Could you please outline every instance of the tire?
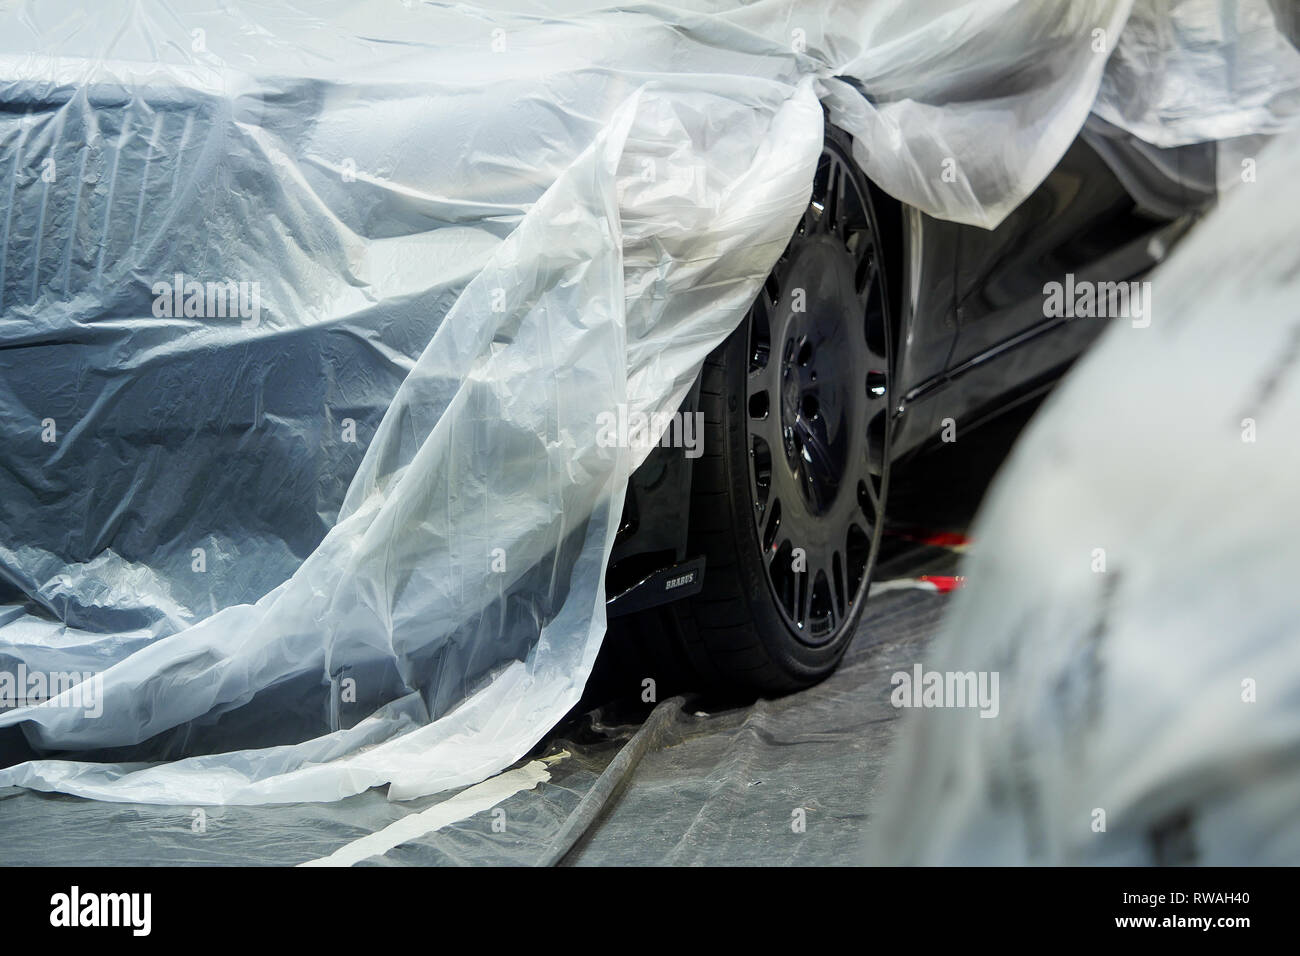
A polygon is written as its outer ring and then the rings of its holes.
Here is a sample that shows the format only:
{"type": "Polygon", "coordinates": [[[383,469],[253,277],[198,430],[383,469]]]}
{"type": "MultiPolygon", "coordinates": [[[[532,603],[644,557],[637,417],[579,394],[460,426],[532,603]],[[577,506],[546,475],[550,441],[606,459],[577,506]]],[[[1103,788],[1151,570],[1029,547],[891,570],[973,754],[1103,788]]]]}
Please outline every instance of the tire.
{"type": "Polygon", "coordinates": [[[889,410],[893,352],[886,248],[867,181],[851,158],[849,137],[830,126],[808,210],[740,328],[707,359],[702,372],[703,454],[695,461],[689,531],[692,552],[707,557],[703,592],[676,608],[682,644],[693,667],[711,685],[775,695],[812,685],[835,670],[860,620],[880,543],[888,481],[889,410]]]}

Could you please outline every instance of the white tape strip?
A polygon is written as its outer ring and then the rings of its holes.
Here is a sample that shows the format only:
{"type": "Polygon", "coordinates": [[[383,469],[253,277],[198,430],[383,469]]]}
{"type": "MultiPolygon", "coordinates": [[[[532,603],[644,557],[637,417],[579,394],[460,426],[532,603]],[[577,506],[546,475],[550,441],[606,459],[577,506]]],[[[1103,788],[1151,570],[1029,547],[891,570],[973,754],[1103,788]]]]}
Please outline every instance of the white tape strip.
{"type": "Polygon", "coordinates": [[[327,856],[304,862],[299,866],[350,866],[369,857],[382,854],[397,846],[491,808],[517,793],[532,789],[551,778],[545,762],[535,759],[524,766],[491,778],[421,812],[410,814],[382,829],[345,845],[327,856]]]}
{"type": "Polygon", "coordinates": [[[870,586],[870,596],[874,596],[885,592],[897,590],[910,590],[917,589],[921,590],[938,591],[938,587],[931,582],[922,580],[918,578],[900,578],[876,582],[872,582],[870,586]]]}

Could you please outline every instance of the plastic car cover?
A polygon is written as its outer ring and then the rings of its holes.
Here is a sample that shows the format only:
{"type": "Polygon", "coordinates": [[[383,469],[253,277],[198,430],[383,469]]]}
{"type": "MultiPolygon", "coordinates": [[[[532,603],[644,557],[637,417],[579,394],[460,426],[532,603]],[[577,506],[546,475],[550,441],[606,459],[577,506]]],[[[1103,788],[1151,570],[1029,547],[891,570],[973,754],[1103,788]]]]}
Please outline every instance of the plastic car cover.
{"type": "MultiPolygon", "coordinates": [[[[708,352],[736,326],[807,202],[822,135],[821,98],[858,140],[858,156],[882,186],[934,215],[991,226],[1046,175],[1085,120],[1128,3],[756,3],[448,5],[323,2],[305,10],[262,5],[41,0],[0,12],[0,129],[8,199],[0,229],[0,577],[0,675],[18,706],[0,710],[0,751],[40,756],[0,771],[0,782],[114,800],[217,804],[327,800],[385,784],[397,799],[477,781],[523,755],[578,698],[604,631],[603,575],[628,475],[664,426],[661,417],[642,441],[602,441],[600,413],[674,411],[708,352]],[[92,674],[43,704],[26,678],[92,674]]],[[[1214,77],[1185,97],[1225,96],[1214,77]]]]}
{"type": "Polygon", "coordinates": [[[984,505],[963,591],[924,663],[933,673],[1000,673],[996,720],[967,709],[922,709],[906,714],[872,831],[871,861],[918,864],[1294,864],[1300,857],[1300,661],[1293,641],[1300,600],[1289,574],[1300,562],[1295,520],[1300,450],[1291,425],[1300,413],[1300,260],[1292,212],[1300,207],[1300,133],[1292,133],[1257,157],[1267,177],[1237,189],[1155,274],[1149,296],[1154,317],[1149,328],[1118,320],[1031,424],[984,505]]]}
{"type": "Polygon", "coordinates": [[[1106,66],[1094,109],[1100,116],[1154,145],[1165,147],[1258,134],[1277,133],[1291,127],[1300,108],[1300,51],[1279,25],[1277,15],[1295,16],[1292,0],[1221,3],[1216,0],[1138,0],[1106,66]]]}

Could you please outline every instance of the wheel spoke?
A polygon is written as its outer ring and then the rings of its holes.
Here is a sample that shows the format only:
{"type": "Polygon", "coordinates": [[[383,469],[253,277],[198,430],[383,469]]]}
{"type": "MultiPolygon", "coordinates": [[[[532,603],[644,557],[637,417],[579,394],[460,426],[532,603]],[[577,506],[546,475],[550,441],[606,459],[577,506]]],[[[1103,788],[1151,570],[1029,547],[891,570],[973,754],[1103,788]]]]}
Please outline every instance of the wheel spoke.
{"type": "Polygon", "coordinates": [[[874,523],[880,510],[879,494],[869,476],[858,482],[857,494],[859,509],[863,515],[869,522],[874,523]]]}
{"type": "Polygon", "coordinates": [[[832,568],[833,574],[832,583],[833,603],[840,617],[844,617],[847,613],[848,607],[851,597],[847,590],[847,583],[844,576],[845,556],[837,549],[832,555],[832,568]]]}
{"type": "Polygon", "coordinates": [[[769,283],[765,285],[751,308],[747,321],[749,329],[748,360],[747,369],[750,375],[767,370],[770,365],[771,337],[771,319],[775,304],[770,297],[769,286],[772,281],[769,277],[769,283]]]}
{"type": "Polygon", "coordinates": [[[866,570],[872,537],[857,522],[850,524],[845,536],[845,560],[846,576],[850,598],[855,595],[866,570]]]}
{"type": "Polygon", "coordinates": [[[769,564],[774,560],[780,546],[785,543],[784,538],[778,546],[778,539],[781,533],[781,502],[779,497],[773,497],[768,513],[765,517],[765,523],[762,540],[769,564]]]}
{"type": "Polygon", "coordinates": [[[745,410],[748,440],[752,460],[751,467],[767,463],[769,472],[776,470],[771,465],[782,452],[783,437],[780,430],[779,411],[776,405],[780,398],[774,396],[772,390],[751,390],[745,410]],[[758,462],[757,451],[754,446],[755,440],[765,444],[766,448],[762,450],[768,455],[768,462],[758,462]]]}
{"type": "Polygon", "coordinates": [[[833,631],[840,619],[836,604],[834,588],[834,574],[831,555],[823,554],[818,570],[811,578],[813,595],[810,606],[812,611],[820,617],[824,616],[827,621],[827,633],[833,631]]]}
{"type": "Polygon", "coordinates": [[[829,233],[833,232],[834,226],[838,216],[840,200],[840,171],[837,163],[832,162],[828,170],[822,222],[823,230],[829,233]]]}
{"type": "Polygon", "coordinates": [[[827,190],[826,211],[824,218],[824,229],[830,235],[843,238],[844,208],[845,189],[846,185],[844,168],[836,161],[830,168],[827,190]]]}
{"type": "Polygon", "coordinates": [[[821,223],[824,218],[824,207],[822,203],[813,198],[805,210],[797,227],[798,235],[811,235],[817,232],[821,227],[821,223]]]}
{"type": "Polygon", "coordinates": [[[874,291],[879,271],[878,259],[873,249],[869,249],[858,262],[855,277],[855,287],[857,291],[859,304],[865,308],[869,303],[874,291]]]}
{"type": "Polygon", "coordinates": [[[799,612],[797,623],[806,630],[810,624],[810,620],[813,590],[811,576],[808,569],[798,575],[799,585],[799,612]]]}

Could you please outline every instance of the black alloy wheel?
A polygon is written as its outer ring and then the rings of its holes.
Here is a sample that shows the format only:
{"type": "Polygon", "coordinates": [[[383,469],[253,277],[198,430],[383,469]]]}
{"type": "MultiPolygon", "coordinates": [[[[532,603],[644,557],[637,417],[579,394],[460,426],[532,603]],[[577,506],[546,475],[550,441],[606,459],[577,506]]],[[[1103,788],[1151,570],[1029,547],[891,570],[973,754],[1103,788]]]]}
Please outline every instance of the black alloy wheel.
{"type": "Polygon", "coordinates": [[[702,406],[705,413],[704,451],[694,473],[691,535],[695,548],[706,555],[705,590],[691,601],[684,630],[687,653],[700,669],[729,685],[739,684],[763,692],[780,692],[812,684],[834,670],[860,618],[882,532],[889,473],[888,452],[892,345],[884,246],[869,185],[852,158],[848,136],[829,126],[808,208],[740,329],[707,360],[702,379],[702,406]]]}

